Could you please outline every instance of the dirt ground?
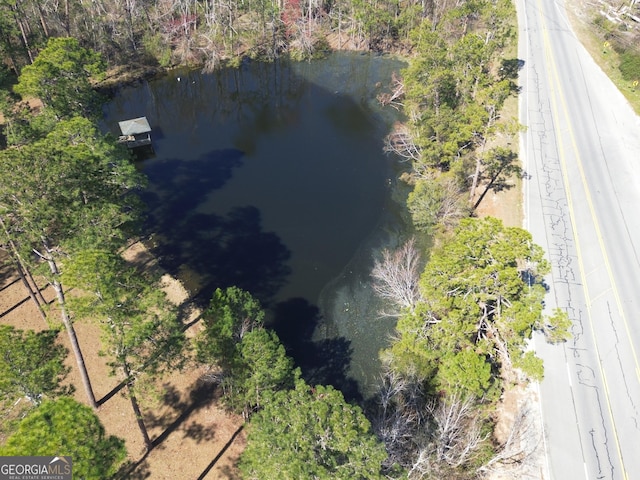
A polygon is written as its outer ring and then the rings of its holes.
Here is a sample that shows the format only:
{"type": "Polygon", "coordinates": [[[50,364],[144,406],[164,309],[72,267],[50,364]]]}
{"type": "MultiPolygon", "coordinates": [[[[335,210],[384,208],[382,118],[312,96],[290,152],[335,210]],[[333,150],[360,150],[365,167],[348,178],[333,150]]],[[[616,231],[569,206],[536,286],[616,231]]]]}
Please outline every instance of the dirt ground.
{"type": "MultiPolygon", "coordinates": [[[[107,432],[124,439],[128,452],[126,478],[147,478],[155,480],[196,479],[231,479],[240,478],[235,465],[245,443],[242,418],[227,413],[219,406],[214,388],[201,380],[205,371],[200,367],[193,366],[162,379],[156,389],[147,395],[142,407],[145,421],[149,428],[154,447],[148,454],[144,454],[144,444],[129,402],[117,389],[118,379],[110,376],[105,357],[99,355],[100,345],[100,327],[86,322],[76,322],[75,326],[96,397],[101,405],[97,412],[107,432]]],[[[11,266],[0,268],[0,323],[38,331],[47,328],[11,266]]],[[[163,276],[164,287],[173,302],[181,306],[187,298],[187,294],[178,281],[163,276]]],[[[86,404],[86,397],[81,385],[74,357],[69,354],[68,365],[72,368],[67,381],[76,387],[75,399],[86,404]]],[[[127,251],[128,258],[149,268],[154,268],[153,260],[138,243],[127,251]]],[[[55,306],[53,290],[49,287],[43,291],[46,300],[55,306]]],[[[192,323],[198,318],[198,312],[191,312],[183,321],[192,323]]],[[[59,341],[70,349],[67,335],[62,331],[59,341]]],[[[191,329],[198,328],[197,321],[191,329]]]]}

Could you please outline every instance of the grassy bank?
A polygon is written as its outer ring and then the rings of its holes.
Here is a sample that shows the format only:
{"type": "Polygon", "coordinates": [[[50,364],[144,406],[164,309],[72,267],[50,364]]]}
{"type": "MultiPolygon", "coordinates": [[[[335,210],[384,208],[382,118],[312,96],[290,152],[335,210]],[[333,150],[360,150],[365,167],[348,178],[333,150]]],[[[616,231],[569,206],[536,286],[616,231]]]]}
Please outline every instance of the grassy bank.
{"type": "MultiPolygon", "coordinates": [[[[606,39],[604,35],[595,23],[597,18],[602,15],[595,5],[590,4],[583,0],[568,0],[566,6],[567,10],[574,32],[591,56],[627,99],[636,112],[640,116],[640,77],[634,81],[624,79],[619,68],[621,58],[619,54],[606,39]]],[[[636,47],[640,52],[640,47],[636,47]]]]}

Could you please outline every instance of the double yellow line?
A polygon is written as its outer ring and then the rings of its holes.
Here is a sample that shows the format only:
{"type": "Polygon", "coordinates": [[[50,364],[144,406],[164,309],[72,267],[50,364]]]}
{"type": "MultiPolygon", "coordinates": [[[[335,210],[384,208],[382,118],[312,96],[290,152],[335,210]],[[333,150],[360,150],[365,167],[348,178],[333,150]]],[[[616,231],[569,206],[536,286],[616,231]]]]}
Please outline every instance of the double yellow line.
{"type": "Polygon", "coordinates": [[[563,93],[550,43],[548,32],[542,14],[542,1],[538,0],[538,7],[539,19],[547,61],[549,68],[547,69],[550,88],[552,109],[555,120],[558,150],[571,224],[575,238],[576,253],[578,260],[587,309],[587,314],[596,352],[598,368],[604,385],[606,403],[614,433],[617,451],[624,479],[629,479],[625,468],[617,430],[613,416],[610,400],[610,394],[605,373],[601,365],[599,348],[597,344],[591,309],[593,301],[590,297],[576,223],[571,190],[569,182],[564,146],[562,135],[558,128],[560,117],[558,110],[558,97],[559,97],[575,157],[597,238],[617,308],[622,319],[635,364],[636,375],[640,383],[640,368],[637,355],[615,281],[595,211],[591,194],[588,185],[569,116],[566,102],[563,93]]]}

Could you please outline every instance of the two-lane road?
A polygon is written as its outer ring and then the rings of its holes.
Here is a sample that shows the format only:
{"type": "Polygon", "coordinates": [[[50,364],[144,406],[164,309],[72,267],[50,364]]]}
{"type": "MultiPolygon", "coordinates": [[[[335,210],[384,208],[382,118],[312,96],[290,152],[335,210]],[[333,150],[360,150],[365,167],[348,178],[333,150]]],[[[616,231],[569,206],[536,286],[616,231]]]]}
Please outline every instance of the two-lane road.
{"type": "Polygon", "coordinates": [[[533,233],[535,242],[545,247],[552,265],[547,300],[548,310],[557,307],[567,310],[573,322],[573,338],[562,346],[549,346],[538,340],[535,347],[545,361],[546,375],[541,387],[541,395],[547,457],[543,478],[564,479],[632,479],[640,477],[640,120],[575,38],[567,19],[563,3],[550,0],[517,0],[520,36],[518,57],[525,62],[520,73],[520,116],[528,131],[521,136],[521,154],[527,177],[525,182],[526,228],[533,233]]]}

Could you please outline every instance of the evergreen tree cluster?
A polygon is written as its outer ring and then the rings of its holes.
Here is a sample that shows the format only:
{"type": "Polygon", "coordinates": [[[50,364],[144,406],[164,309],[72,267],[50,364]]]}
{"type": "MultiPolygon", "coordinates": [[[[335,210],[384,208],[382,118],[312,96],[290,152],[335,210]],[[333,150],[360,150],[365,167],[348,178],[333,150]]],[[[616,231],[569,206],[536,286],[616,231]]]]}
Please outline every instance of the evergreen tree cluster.
{"type": "MultiPolygon", "coordinates": [[[[515,41],[514,9],[510,1],[478,1],[461,3],[434,19],[425,19],[410,33],[414,54],[387,102],[402,106],[408,120],[388,136],[385,149],[409,163],[403,178],[411,188],[406,202],[417,234],[431,236],[433,245],[426,261],[421,261],[413,238],[394,252],[386,251],[376,263],[372,275],[375,292],[397,306],[392,313],[399,318],[391,345],[382,353],[384,372],[376,404],[369,415],[374,419],[374,428],[389,452],[385,468],[402,467],[410,478],[478,478],[498,461],[521,462],[528,452],[499,443],[493,437],[495,407],[505,388],[521,379],[539,381],[543,376],[543,363],[528,346],[534,331],[542,331],[551,343],[567,340],[571,323],[565,312],[557,311],[550,316],[543,315],[544,277],[551,270],[541,248],[533,243],[531,235],[521,228],[505,227],[497,218],[475,218],[475,211],[488,192],[510,188],[508,181],[520,173],[516,153],[495,142],[496,137],[515,136],[520,126],[501,120],[500,113],[507,98],[517,90],[514,83],[519,65],[517,59],[504,59],[504,54],[515,41]]],[[[524,430],[510,436],[525,445],[524,430]]]]}
{"type": "Polygon", "coordinates": [[[147,448],[152,446],[137,402],[139,382],[180,365],[184,342],[183,325],[158,285],[160,280],[126,265],[120,254],[126,240],[136,235],[140,211],[137,192],[145,182],[136,170],[127,149],[99,131],[95,122],[100,117],[101,97],[91,88],[91,75],[100,75],[105,67],[97,54],[85,49],[73,38],[52,38],[31,65],[23,69],[14,90],[24,99],[35,98],[43,103],[38,109],[5,94],[3,108],[6,148],[0,150],[0,246],[12,262],[46,322],[46,329],[38,333],[0,327],[0,390],[3,394],[3,434],[10,435],[0,455],[71,455],[74,459],[74,474],[79,478],[106,478],[115,472],[126,455],[123,441],[107,435],[91,407],[98,407],[73,321],[85,318],[102,326],[102,352],[108,356],[112,374],[124,384],[147,448]],[[89,408],[68,397],[72,388],[65,382],[67,349],[56,341],[61,329],[67,332],[89,408]],[[46,302],[32,278],[44,278],[57,294],[55,307],[46,302]],[[17,412],[25,418],[18,423],[12,413],[16,400],[26,397],[30,406],[17,412]],[[72,286],[78,292],[67,300],[66,290],[72,286]]]}
{"type": "Polygon", "coordinates": [[[473,213],[488,192],[510,188],[507,181],[520,172],[516,154],[503,146],[493,146],[495,137],[513,137],[520,126],[500,120],[500,113],[506,99],[517,90],[514,80],[517,75],[517,59],[504,59],[505,52],[515,44],[514,8],[509,0],[467,2],[446,11],[436,23],[425,18],[410,34],[414,54],[395,88],[395,100],[402,104],[407,117],[407,123],[388,136],[386,150],[410,161],[410,170],[403,176],[412,188],[407,203],[415,226],[419,231],[431,234],[454,227],[460,219],[473,213]]]}
{"type": "Polygon", "coordinates": [[[217,369],[216,379],[222,388],[226,405],[249,420],[247,447],[240,460],[240,467],[245,479],[281,478],[286,479],[318,478],[329,479],[382,479],[382,465],[387,456],[383,445],[375,436],[361,408],[347,403],[341,392],[330,386],[309,385],[304,381],[275,333],[266,329],[263,324],[264,312],[257,301],[248,293],[234,286],[223,290],[216,290],[203,317],[205,327],[196,340],[196,352],[198,360],[217,369]]]}

